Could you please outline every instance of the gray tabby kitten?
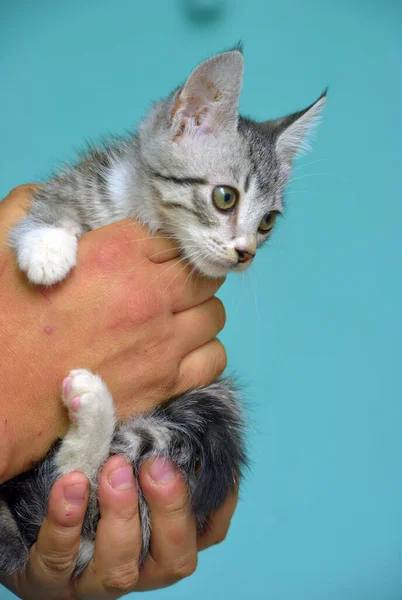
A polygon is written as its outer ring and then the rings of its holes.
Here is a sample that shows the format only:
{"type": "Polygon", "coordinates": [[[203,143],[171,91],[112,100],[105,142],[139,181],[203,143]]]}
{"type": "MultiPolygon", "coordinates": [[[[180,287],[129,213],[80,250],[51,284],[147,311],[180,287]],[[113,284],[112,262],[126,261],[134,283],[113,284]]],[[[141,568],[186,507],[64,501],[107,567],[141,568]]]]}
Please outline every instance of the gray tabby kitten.
{"type": "MultiPolygon", "coordinates": [[[[257,249],[266,241],[283,206],[283,190],[290,177],[293,158],[304,143],[325,102],[325,93],[307,109],[280,119],[260,123],[238,116],[238,104],[243,72],[243,56],[238,49],[217,55],[198,66],[185,83],[164,100],[155,104],[135,135],[89,151],[82,161],[60,173],[35,192],[29,213],[11,231],[11,240],[20,267],[33,284],[51,285],[64,279],[76,263],[77,241],[84,232],[130,217],[138,219],[153,231],[162,231],[176,241],[183,256],[204,275],[214,277],[245,270],[251,263],[257,249]]],[[[121,453],[129,458],[137,475],[140,464],[151,456],[162,455],[174,461],[186,480],[199,530],[206,526],[208,516],[222,505],[228,493],[239,481],[246,459],[243,435],[244,423],[239,403],[230,381],[220,380],[203,389],[196,389],[170,400],[147,414],[116,424],[112,399],[102,379],[85,370],[74,370],[63,382],[62,399],[69,412],[71,423],[67,436],[52,448],[44,462],[35,469],[0,486],[0,573],[9,573],[24,568],[44,517],[50,488],[59,475],[76,470],[84,472],[92,482],[89,506],[86,516],[75,574],[79,574],[91,559],[98,517],[96,488],[99,469],[111,454],[121,453]]],[[[140,492],[142,539],[141,562],[146,558],[150,541],[150,521],[147,506],[140,492]]]]}

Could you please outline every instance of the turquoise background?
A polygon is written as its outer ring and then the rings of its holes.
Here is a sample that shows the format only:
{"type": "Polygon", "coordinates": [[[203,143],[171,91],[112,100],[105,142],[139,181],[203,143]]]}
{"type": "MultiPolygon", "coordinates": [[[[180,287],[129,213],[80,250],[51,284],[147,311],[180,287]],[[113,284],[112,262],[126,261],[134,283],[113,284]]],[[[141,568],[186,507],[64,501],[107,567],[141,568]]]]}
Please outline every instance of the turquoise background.
{"type": "MultiPolygon", "coordinates": [[[[217,0],[222,12],[206,15],[191,11],[191,0],[113,0],[26,1],[2,0],[0,8],[0,194],[20,183],[39,180],[87,138],[97,138],[105,132],[122,132],[140,120],[150,102],[169,92],[202,59],[243,38],[246,64],[242,110],[262,120],[307,106],[329,84],[328,105],[314,145],[314,152],[300,160],[287,196],[287,213],[247,278],[230,277],[222,290],[229,321],[223,335],[232,368],[236,369],[246,387],[254,429],[250,437],[253,464],[227,542],[202,554],[196,575],[176,586],[153,594],[153,599],[171,599],[368,600],[402,599],[402,414],[401,379],[402,135],[402,4],[396,0],[217,0]]],[[[12,596],[0,591],[1,599],[12,596]]]]}

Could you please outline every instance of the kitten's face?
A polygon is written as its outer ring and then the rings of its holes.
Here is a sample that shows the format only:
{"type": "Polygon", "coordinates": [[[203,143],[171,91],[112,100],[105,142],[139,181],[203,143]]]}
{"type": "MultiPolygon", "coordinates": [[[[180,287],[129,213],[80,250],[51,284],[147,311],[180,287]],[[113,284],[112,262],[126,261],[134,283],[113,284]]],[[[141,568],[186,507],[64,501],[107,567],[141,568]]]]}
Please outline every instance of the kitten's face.
{"type": "Polygon", "coordinates": [[[161,228],[174,237],[188,260],[202,273],[211,277],[223,276],[232,271],[244,271],[250,266],[258,248],[270,237],[278,213],[282,212],[282,194],[291,172],[291,162],[312,123],[316,118],[324,102],[324,96],[306,110],[278,120],[258,123],[239,117],[237,107],[243,68],[243,57],[237,50],[218,55],[200,65],[191,75],[184,87],[175,92],[169,99],[158,104],[143,125],[140,134],[147,144],[142,144],[157,203],[156,208],[161,228]]]}
{"type": "Polygon", "coordinates": [[[160,180],[157,185],[163,197],[158,209],[163,228],[176,238],[185,255],[196,268],[204,274],[211,277],[223,276],[232,271],[244,271],[251,265],[258,248],[270,235],[278,212],[282,210],[282,192],[280,182],[284,180],[276,161],[271,161],[262,186],[260,170],[250,161],[249,142],[242,134],[236,133],[215,137],[205,136],[185,141],[169,155],[170,165],[165,165],[165,172],[177,174],[176,181],[160,180]],[[185,173],[188,177],[178,184],[178,172],[185,173]],[[183,164],[179,171],[172,165],[183,164]]]}

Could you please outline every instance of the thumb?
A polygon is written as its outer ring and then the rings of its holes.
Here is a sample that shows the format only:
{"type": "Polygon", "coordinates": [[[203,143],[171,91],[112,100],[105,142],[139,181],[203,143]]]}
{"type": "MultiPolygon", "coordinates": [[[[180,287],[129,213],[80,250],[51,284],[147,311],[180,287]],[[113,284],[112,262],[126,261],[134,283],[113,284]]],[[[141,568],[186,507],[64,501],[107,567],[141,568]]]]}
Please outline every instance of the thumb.
{"type": "Polygon", "coordinates": [[[88,500],[89,486],[87,478],[79,472],[66,475],[57,480],[52,489],[49,498],[47,514],[39,533],[38,539],[31,549],[26,575],[27,583],[33,586],[44,586],[54,584],[55,580],[60,587],[69,582],[74,568],[79,549],[81,532],[88,500]]]}

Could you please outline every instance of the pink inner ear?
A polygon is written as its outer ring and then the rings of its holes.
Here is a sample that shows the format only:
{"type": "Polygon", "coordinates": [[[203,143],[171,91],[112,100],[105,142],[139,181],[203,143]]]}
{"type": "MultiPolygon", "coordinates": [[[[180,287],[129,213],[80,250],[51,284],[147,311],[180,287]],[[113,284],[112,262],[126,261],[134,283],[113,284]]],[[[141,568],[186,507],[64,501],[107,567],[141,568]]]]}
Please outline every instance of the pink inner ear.
{"type": "Polygon", "coordinates": [[[202,81],[191,91],[195,92],[191,95],[184,92],[184,99],[183,92],[179,95],[171,117],[176,118],[177,122],[175,139],[179,138],[186,132],[200,135],[211,132],[216,126],[216,110],[223,95],[216,87],[214,83],[209,81],[202,81]],[[214,105],[216,102],[216,109],[214,105]]]}

